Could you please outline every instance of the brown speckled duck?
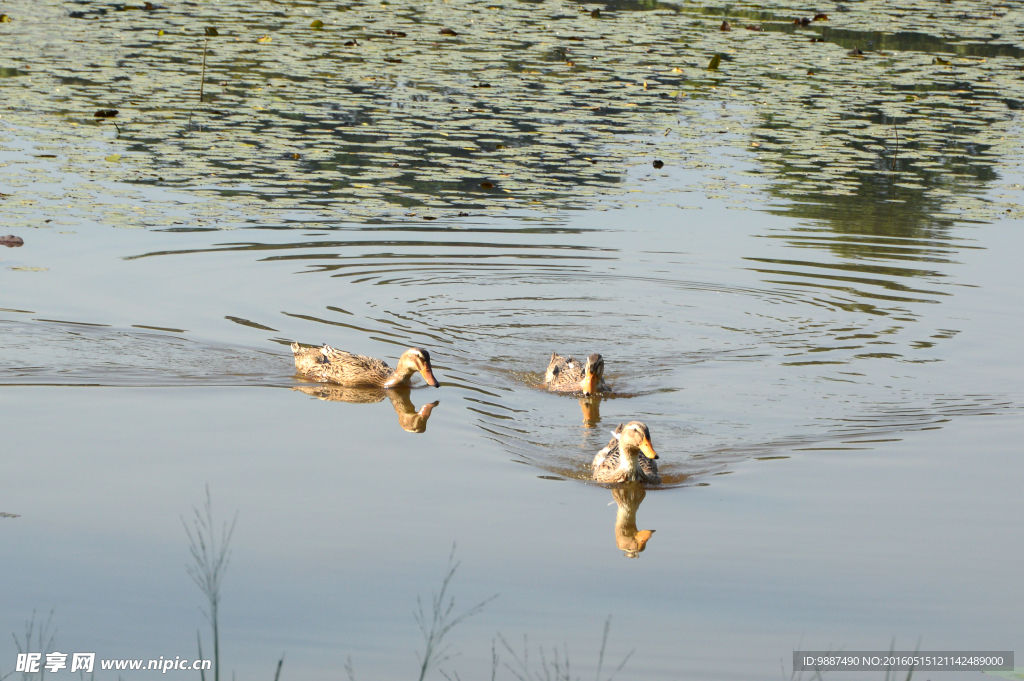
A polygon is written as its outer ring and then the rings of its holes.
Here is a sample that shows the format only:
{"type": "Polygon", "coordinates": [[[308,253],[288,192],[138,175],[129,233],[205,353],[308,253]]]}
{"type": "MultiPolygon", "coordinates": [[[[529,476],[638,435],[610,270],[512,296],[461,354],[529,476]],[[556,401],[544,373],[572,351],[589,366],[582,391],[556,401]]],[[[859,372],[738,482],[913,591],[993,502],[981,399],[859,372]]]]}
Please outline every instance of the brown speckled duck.
{"type": "Polygon", "coordinates": [[[570,357],[563,357],[553,352],[545,376],[545,383],[548,390],[555,392],[577,393],[581,392],[585,395],[591,395],[608,389],[603,381],[604,361],[600,354],[594,353],[589,356],[584,364],[570,357]]]}
{"type": "Polygon", "coordinates": [[[648,427],[643,422],[633,421],[617,427],[609,444],[596,455],[592,463],[594,480],[602,483],[636,482],[659,484],[661,480],[654,460],[659,457],[652,446],[648,427]]]}
{"type": "Polygon", "coordinates": [[[439,387],[439,383],[433,375],[429,354],[426,350],[413,347],[405,351],[398,361],[397,368],[393,370],[383,361],[338,350],[327,345],[317,348],[303,348],[297,343],[291,343],[297,372],[310,380],[353,387],[391,388],[402,385],[408,386],[413,373],[419,372],[430,386],[439,387]]]}

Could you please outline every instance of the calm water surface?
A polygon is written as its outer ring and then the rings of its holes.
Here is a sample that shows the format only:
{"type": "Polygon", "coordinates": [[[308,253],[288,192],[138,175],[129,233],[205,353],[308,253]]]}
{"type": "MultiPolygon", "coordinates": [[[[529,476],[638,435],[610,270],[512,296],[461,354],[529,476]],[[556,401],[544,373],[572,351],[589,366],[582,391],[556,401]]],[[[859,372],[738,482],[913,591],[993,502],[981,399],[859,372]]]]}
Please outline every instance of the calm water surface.
{"type": "MultiPolygon", "coordinates": [[[[302,204],[324,169],[288,167],[273,177],[250,173],[242,195],[196,181],[152,182],[159,161],[141,161],[137,175],[85,163],[88,153],[154,154],[139,137],[130,145],[94,123],[92,136],[53,140],[49,123],[30,122],[28,86],[0,117],[0,203],[23,247],[0,249],[0,397],[4,426],[0,504],[4,575],[0,625],[21,633],[24,621],[54,609],[55,649],[131,658],[194,656],[201,596],[185,572],[189,545],[181,523],[210,488],[217,518],[239,517],[221,604],[222,665],[242,678],[269,676],[284,652],[283,678],[338,679],[349,656],[357,679],[410,679],[422,644],[411,611],[439,585],[453,542],[462,563],[452,586],[459,608],[499,596],[451,634],[454,657],[442,666],[464,678],[487,678],[496,634],[521,647],[567,650],[575,673],[594,674],[604,619],[613,616],[607,654],[614,665],[635,649],[619,678],[759,679],[784,674],[794,648],[1024,649],[1024,602],[1020,590],[1022,488],[1019,257],[1022,241],[1015,205],[1022,180],[1003,144],[960,154],[994,97],[979,85],[961,108],[961,128],[919,130],[893,176],[890,151],[851,137],[834,156],[794,161],[788,137],[800,121],[749,126],[715,93],[674,120],[700,120],[686,144],[642,125],[612,140],[573,142],[563,154],[601,147],[615,163],[568,192],[537,170],[550,149],[514,161],[523,175],[500,211],[486,197],[452,198],[459,186],[367,175],[370,188],[402,181],[415,200],[386,198],[354,210],[302,204]],[[294,377],[288,344],[297,339],[394,360],[411,344],[429,349],[441,385],[392,396],[327,389],[294,377]],[[587,484],[589,462],[617,424],[635,418],[649,424],[665,484],[644,494],[587,484]],[[551,352],[604,355],[611,394],[595,401],[552,395],[537,388],[551,352]],[[853,170],[828,190],[814,183],[847,160],[853,170]],[[924,147],[939,134],[948,135],[944,161],[924,147]],[[733,126],[728,140],[708,130],[714,120],[733,126]],[[790,150],[759,152],[750,138],[790,150]],[[656,531],[638,546],[637,530],[656,531]]],[[[1018,59],[1012,49],[979,43],[968,25],[958,44],[908,36],[884,47],[901,67],[947,49],[968,55],[965,72],[1018,59]]],[[[609,16],[668,21],[657,7],[610,7],[609,16]]],[[[1017,122],[1008,96],[993,119],[1010,128],[1017,122]]],[[[113,32],[124,13],[105,10],[93,21],[113,32]]],[[[410,164],[435,173],[423,152],[409,150],[410,164]]],[[[821,30],[835,46],[864,36],[821,30]]],[[[787,22],[755,16],[788,41],[787,22]]],[[[0,677],[14,667],[14,643],[0,659],[0,677]]],[[[90,84],[79,100],[96,104],[90,84]]]]}

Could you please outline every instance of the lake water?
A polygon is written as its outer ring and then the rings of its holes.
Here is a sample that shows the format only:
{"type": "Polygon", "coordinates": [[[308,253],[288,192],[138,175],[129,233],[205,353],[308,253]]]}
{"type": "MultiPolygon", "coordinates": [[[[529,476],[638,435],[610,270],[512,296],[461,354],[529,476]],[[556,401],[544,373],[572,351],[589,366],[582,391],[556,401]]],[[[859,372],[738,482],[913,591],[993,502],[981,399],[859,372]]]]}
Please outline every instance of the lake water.
{"type": "MultiPolygon", "coordinates": [[[[0,501],[4,572],[0,624],[24,641],[24,623],[53,617],[54,650],[117,658],[196,657],[196,631],[211,651],[203,597],[190,578],[188,525],[210,490],[216,527],[237,517],[219,610],[221,672],[269,679],[283,653],[282,678],[337,678],[376,679],[417,678],[423,641],[412,612],[440,588],[453,544],[459,567],[449,587],[457,613],[498,596],[449,632],[450,656],[429,677],[489,678],[496,646],[499,679],[524,673],[499,636],[543,679],[541,656],[569,656],[573,677],[595,675],[605,620],[611,617],[603,677],[634,651],[616,679],[759,679],[789,675],[793,649],[1024,650],[1024,596],[1019,587],[1024,482],[1019,255],[1022,251],[1019,107],[1023,11],[995,6],[962,18],[960,5],[902,17],[873,1],[795,29],[786,3],[724,10],[662,4],[430,3],[424,8],[267,2],[143,10],[96,3],[13,3],[0,36],[22,51],[0,56],[0,229],[25,243],[0,250],[0,403],[4,416],[0,501]],[[439,391],[417,382],[407,396],[355,396],[295,377],[288,342],[330,345],[393,362],[411,344],[430,350],[439,391]],[[588,463],[618,423],[635,419],[649,424],[664,484],[645,493],[590,484],[588,463]],[[538,387],[551,352],[604,355],[611,394],[598,400],[548,394],[538,387]],[[207,90],[197,102],[204,48],[207,90]]],[[[18,641],[0,645],[0,677],[13,670],[18,641]]]]}

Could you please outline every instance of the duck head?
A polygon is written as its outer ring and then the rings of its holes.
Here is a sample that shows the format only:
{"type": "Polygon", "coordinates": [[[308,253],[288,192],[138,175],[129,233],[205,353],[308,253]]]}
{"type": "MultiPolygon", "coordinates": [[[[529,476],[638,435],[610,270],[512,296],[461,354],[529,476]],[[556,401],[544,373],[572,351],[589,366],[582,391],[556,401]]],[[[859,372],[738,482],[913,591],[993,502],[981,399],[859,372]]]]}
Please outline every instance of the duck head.
{"type": "Polygon", "coordinates": [[[657,459],[659,458],[651,442],[649,430],[645,423],[637,421],[633,421],[617,427],[613,434],[619,441],[621,449],[625,452],[629,450],[638,450],[651,459],[657,459]]]}
{"type": "Polygon", "coordinates": [[[580,385],[583,394],[588,396],[596,393],[603,377],[604,363],[602,356],[597,353],[593,353],[587,359],[584,369],[584,375],[580,385]]]}
{"type": "Polygon", "coordinates": [[[395,372],[397,376],[403,376],[410,375],[414,372],[419,372],[429,386],[439,387],[439,383],[433,375],[429,353],[425,350],[413,347],[405,351],[399,360],[398,365],[395,372]]]}

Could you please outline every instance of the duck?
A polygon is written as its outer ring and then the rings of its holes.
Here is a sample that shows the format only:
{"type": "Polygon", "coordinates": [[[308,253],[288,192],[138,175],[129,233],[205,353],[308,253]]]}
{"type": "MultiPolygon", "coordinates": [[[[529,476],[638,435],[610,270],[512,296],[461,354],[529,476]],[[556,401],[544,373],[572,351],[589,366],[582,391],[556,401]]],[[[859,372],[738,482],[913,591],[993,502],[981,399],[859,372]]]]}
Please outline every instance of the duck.
{"type": "Polygon", "coordinates": [[[592,464],[594,481],[604,483],[639,482],[659,485],[661,481],[655,461],[658,456],[651,443],[650,433],[647,425],[638,420],[619,425],[612,433],[612,438],[606,447],[597,453],[592,464]]]}
{"type": "Polygon", "coordinates": [[[604,361],[601,355],[597,353],[590,354],[584,364],[570,357],[563,357],[553,352],[550,359],[545,375],[545,383],[548,390],[554,392],[576,393],[581,392],[586,396],[609,390],[603,381],[604,361]]]}
{"type": "Polygon", "coordinates": [[[321,347],[303,347],[293,342],[291,346],[297,372],[309,380],[351,387],[376,387],[385,389],[409,385],[413,374],[419,372],[430,387],[439,387],[439,383],[433,375],[429,353],[425,350],[414,347],[407,349],[400,358],[396,369],[392,370],[384,361],[339,350],[325,344],[321,347]]]}

